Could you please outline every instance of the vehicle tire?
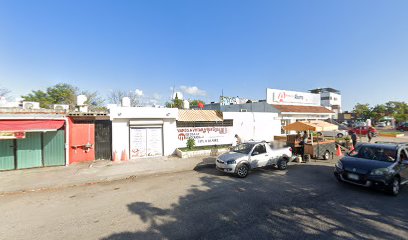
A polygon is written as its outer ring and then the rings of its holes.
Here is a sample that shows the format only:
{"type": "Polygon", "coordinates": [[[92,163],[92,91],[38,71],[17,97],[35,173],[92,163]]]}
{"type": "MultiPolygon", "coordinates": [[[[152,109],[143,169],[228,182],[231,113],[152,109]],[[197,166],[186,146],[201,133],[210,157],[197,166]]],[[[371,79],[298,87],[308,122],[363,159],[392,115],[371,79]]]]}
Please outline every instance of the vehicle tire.
{"type": "Polygon", "coordinates": [[[323,159],[325,160],[329,160],[330,156],[330,152],[328,150],[324,152],[326,153],[323,154],[323,159]]]}
{"type": "Polygon", "coordinates": [[[391,185],[389,187],[387,192],[391,195],[396,196],[399,194],[400,190],[400,181],[398,177],[395,177],[392,181],[391,185]]]}
{"type": "Polygon", "coordinates": [[[277,168],[280,170],[285,170],[287,169],[287,165],[288,161],[285,159],[283,158],[279,160],[277,164],[277,168]]]}
{"type": "Polygon", "coordinates": [[[241,178],[243,178],[247,177],[248,173],[249,173],[249,169],[248,165],[244,164],[242,164],[238,166],[236,172],[237,176],[241,178]]]}
{"type": "Polygon", "coordinates": [[[340,133],[339,134],[338,132],[337,137],[340,138],[344,137],[344,134],[340,133]]]}

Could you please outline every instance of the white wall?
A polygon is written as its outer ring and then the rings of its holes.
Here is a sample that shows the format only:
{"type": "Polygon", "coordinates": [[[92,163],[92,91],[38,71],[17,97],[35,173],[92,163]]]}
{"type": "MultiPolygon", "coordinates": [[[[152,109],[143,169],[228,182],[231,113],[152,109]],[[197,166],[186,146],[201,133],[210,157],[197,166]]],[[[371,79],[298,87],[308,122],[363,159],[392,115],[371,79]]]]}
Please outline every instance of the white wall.
{"type": "MultiPolygon", "coordinates": [[[[234,124],[232,138],[236,133],[240,136],[243,141],[247,141],[251,139],[258,140],[272,141],[275,135],[280,135],[281,125],[280,120],[278,120],[278,113],[249,112],[223,112],[224,119],[233,119],[234,124]]],[[[233,140],[231,138],[231,143],[233,140]]]]}
{"type": "Polygon", "coordinates": [[[321,98],[328,98],[330,99],[322,100],[321,101],[322,106],[330,107],[334,105],[339,105],[341,108],[341,95],[336,93],[328,92],[324,92],[320,94],[321,96],[321,98]]]}
{"type": "Polygon", "coordinates": [[[165,118],[174,119],[178,118],[178,109],[176,108],[164,108],[144,107],[112,107],[110,110],[110,117],[112,121],[112,119],[121,118],[145,118],[143,119],[152,118],[163,119],[165,118]]]}
{"type": "Polygon", "coordinates": [[[176,120],[174,119],[165,119],[163,125],[163,139],[164,151],[164,155],[167,156],[174,154],[177,147],[177,135],[178,135],[176,127],[176,120]]]}
{"type": "Polygon", "coordinates": [[[129,119],[116,119],[112,121],[112,150],[114,154],[115,151],[119,154],[117,155],[120,159],[122,151],[125,150],[129,155],[129,128],[128,123],[129,119]]]}
{"type": "MultiPolygon", "coordinates": [[[[129,147],[130,142],[129,135],[130,131],[129,126],[129,121],[136,120],[139,119],[135,119],[126,118],[122,119],[114,119],[112,122],[112,151],[118,153],[119,159],[123,150],[125,150],[129,157],[130,156],[129,147]]],[[[172,155],[177,147],[177,141],[176,119],[163,119],[163,151],[165,156],[172,155]]],[[[147,125],[142,127],[150,127],[147,125]]]]}
{"type": "MultiPolygon", "coordinates": [[[[110,110],[110,117],[112,121],[112,152],[116,151],[120,159],[123,150],[125,150],[129,158],[129,141],[130,143],[129,135],[130,131],[129,126],[129,121],[135,121],[142,120],[145,122],[161,120],[163,121],[163,149],[164,155],[169,155],[173,154],[176,148],[176,143],[175,139],[177,139],[176,120],[178,116],[178,109],[174,108],[163,108],[141,107],[119,107],[113,106],[110,110]]],[[[149,128],[148,124],[145,128],[149,128]]]]}

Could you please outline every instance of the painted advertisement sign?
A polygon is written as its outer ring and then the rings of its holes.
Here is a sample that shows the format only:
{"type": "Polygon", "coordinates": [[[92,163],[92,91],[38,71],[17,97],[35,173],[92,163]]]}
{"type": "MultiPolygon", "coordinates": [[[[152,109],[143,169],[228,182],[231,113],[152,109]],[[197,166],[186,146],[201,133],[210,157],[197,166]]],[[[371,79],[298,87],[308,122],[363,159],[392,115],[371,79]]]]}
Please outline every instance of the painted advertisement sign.
{"type": "Polygon", "coordinates": [[[25,136],[25,132],[0,132],[0,139],[24,139],[26,135],[25,136]]]}
{"type": "Polygon", "coordinates": [[[147,146],[146,135],[146,129],[131,128],[130,131],[130,159],[134,160],[136,158],[145,157],[146,155],[147,146]]]}
{"type": "Polygon", "coordinates": [[[162,144],[162,128],[130,128],[130,159],[135,159],[143,157],[154,156],[161,156],[163,151],[162,144]]]}
{"type": "Polygon", "coordinates": [[[271,104],[292,105],[297,105],[316,106],[320,106],[320,95],[311,93],[301,92],[290,91],[274,89],[269,89],[268,87],[267,92],[267,103],[271,104]]]}
{"type": "Polygon", "coordinates": [[[195,139],[196,146],[200,146],[217,145],[231,144],[233,139],[232,127],[183,127],[177,128],[178,136],[178,147],[186,147],[187,139],[191,138],[195,139]]]}
{"type": "Polygon", "coordinates": [[[245,98],[233,97],[222,96],[221,98],[220,96],[220,105],[224,105],[237,104],[243,104],[247,102],[249,100],[245,98]]]}
{"type": "Polygon", "coordinates": [[[147,148],[147,153],[146,151],[147,156],[161,156],[162,154],[162,128],[149,128],[147,129],[146,130],[147,138],[146,142],[147,148]]]}

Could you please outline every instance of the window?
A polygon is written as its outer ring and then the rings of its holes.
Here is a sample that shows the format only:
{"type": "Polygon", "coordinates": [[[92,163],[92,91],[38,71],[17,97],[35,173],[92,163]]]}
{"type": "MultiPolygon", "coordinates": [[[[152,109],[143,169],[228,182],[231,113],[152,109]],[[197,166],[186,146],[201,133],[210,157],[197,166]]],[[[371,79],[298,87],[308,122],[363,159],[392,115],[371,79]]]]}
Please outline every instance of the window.
{"type": "Polygon", "coordinates": [[[351,154],[351,156],[368,160],[373,160],[389,162],[393,162],[396,160],[397,152],[396,150],[374,146],[361,146],[357,151],[355,154],[351,154]]]}
{"type": "Polygon", "coordinates": [[[259,144],[259,146],[258,144],[254,150],[254,152],[258,152],[259,154],[266,153],[266,149],[265,145],[261,144],[259,144]]]}

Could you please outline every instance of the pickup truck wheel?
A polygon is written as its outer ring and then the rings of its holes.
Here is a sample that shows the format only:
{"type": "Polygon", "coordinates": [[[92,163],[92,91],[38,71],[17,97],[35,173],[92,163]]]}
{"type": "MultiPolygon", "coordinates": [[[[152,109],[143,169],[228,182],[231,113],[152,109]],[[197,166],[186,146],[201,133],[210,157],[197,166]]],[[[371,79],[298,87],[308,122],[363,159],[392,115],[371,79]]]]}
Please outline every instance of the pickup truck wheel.
{"type": "Polygon", "coordinates": [[[281,170],[286,170],[287,168],[287,160],[285,159],[280,159],[277,164],[278,169],[281,170]]]}
{"type": "Polygon", "coordinates": [[[337,136],[338,138],[342,138],[344,135],[342,133],[338,133],[337,136]]]}
{"type": "Polygon", "coordinates": [[[326,160],[328,160],[330,157],[330,152],[329,151],[325,151],[324,156],[323,154],[323,159],[326,160]]]}
{"type": "Polygon", "coordinates": [[[400,182],[398,178],[396,177],[392,180],[392,184],[389,187],[387,192],[391,195],[396,196],[399,194],[400,188],[400,182]]]}
{"type": "Polygon", "coordinates": [[[249,171],[249,167],[245,164],[242,164],[238,166],[237,169],[236,173],[238,177],[243,178],[244,178],[248,175],[249,171]]]}

